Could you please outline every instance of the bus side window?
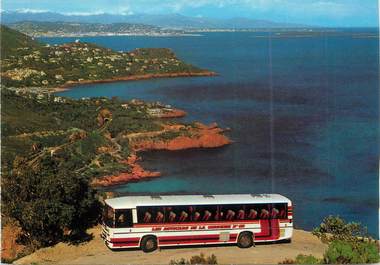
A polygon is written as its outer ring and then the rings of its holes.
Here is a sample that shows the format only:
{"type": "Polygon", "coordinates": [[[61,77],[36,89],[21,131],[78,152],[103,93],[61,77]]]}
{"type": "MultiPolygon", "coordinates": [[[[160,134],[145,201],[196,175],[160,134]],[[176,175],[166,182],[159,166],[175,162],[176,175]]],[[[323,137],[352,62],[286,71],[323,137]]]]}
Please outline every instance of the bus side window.
{"type": "Polygon", "coordinates": [[[117,228],[121,228],[132,227],[133,223],[132,216],[132,210],[130,209],[125,209],[121,210],[116,210],[115,215],[116,219],[115,226],[117,228]]]}
{"type": "Polygon", "coordinates": [[[241,205],[223,205],[219,207],[221,212],[225,213],[222,220],[228,221],[237,220],[244,220],[245,218],[245,211],[244,209],[245,207],[241,205]]]}
{"type": "Polygon", "coordinates": [[[214,220],[217,213],[217,206],[215,205],[203,205],[199,206],[195,206],[194,221],[196,221],[196,220],[205,222],[214,220]],[[198,217],[196,217],[196,212],[198,212],[200,216],[198,217]]]}
{"type": "Polygon", "coordinates": [[[283,204],[283,203],[281,204],[275,204],[274,206],[277,210],[278,208],[278,213],[277,218],[282,219],[286,219],[287,217],[287,213],[286,208],[287,210],[287,204],[283,204]]]}

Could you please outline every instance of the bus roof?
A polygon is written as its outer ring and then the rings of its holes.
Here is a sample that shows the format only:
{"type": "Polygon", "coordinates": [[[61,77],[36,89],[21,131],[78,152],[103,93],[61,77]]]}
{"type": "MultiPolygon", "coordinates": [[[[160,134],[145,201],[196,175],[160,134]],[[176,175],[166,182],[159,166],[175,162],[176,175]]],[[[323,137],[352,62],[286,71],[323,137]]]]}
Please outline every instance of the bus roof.
{"type": "Polygon", "coordinates": [[[135,208],[138,206],[163,206],[186,205],[202,205],[225,204],[242,204],[265,203],[291,203],[290,199],[278,194],[230,194],[226,195],[169,195],[161,196],[157,195],[149,196],[126,196],[108,199],[105,200],[105,203],[114,209],[128,209],[135,208]]]}

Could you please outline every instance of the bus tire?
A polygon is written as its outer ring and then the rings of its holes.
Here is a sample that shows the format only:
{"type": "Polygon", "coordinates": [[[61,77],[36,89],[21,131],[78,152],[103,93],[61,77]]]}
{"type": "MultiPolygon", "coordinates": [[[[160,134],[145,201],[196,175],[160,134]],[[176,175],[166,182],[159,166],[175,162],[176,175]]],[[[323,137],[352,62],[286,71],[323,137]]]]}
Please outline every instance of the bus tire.
{"type": "Polygon", "coordinates": [[[254,238],[252,233],[250,232],[242,232],[241,234],[240,232],[238,239],[237,244],[239,248],[249,248],[253,246],[254,244],[254,238]]]}
{"type": "Polygon", "coordinates": [[[141,241],[141,242],[140,246],[143,251],[143,252],[147,253],[152,252],[156,250],[158,246],[156,237],[154,236],[145,236],[141,241]]]}

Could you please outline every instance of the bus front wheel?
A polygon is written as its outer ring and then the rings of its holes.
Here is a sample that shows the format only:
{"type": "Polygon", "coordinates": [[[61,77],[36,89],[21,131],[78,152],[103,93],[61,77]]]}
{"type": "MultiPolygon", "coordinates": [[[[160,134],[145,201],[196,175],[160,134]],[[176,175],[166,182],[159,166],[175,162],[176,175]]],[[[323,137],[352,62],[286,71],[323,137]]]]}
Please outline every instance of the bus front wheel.
{"type": "Polygon", "coordinates": [[[152,236],[145,236],[141,241],[141,249],[146,253],[155,251],[157,248],[157,241],[156,237],[152,236]]]}
{"type": "Polygon", "coordinates": [[[239,235],[237,244],[239,248],[249,248],[253,246],[254,244],[253,234],[250,232],[243,232],[239,235]]]}

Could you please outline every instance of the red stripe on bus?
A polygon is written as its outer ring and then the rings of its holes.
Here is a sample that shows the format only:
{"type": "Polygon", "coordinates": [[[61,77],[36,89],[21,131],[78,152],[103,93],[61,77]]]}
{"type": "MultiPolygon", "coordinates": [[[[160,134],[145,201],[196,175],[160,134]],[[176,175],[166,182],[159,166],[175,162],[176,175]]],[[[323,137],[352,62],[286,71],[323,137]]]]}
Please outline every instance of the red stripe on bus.
{"type": "Polygon", "coordinates": [[[216,235],[212,235],[196,236],[197,235],[191,236],[177,236],[159,237],[159,243],[160,245],[181,244],[186,244],[205,243],[216,243],[231,242],[235,242],[237,237],[237,234],[231,234],[228,240],[224,241],[220,241],[220,236],[221,235],[217,234],[216,235]]]}
{"type": "Polygon", "coordinates": [[[218,244],[226,242],[231,242],[229,243],[235,242],[235,240],[225,241],[221,241],[213,239],[214,240],[206,240],[208,241],[202,240],[198,240],[184,241],[180,241],[164,242],[159,244],[162,245],[166,245],[179,244],[177,245],[186,244],[194,244],[209,243],[213,243],[218,244]]]}
{"type": "Polygon", "coordinates": [[[110,242],[113,243],[135,243],[140,241],[140,238],[138,237],[134,237],[136,238],[114,238],[110,239],[110,242]]]}
{"type": "Polygon", "coordinates": [[[158,227],[177,226],[200,226],[219,225],[225,225],[244,224],[259,224],[260,220],[250,220],[248,221],[239,221],[227,222],[223,221],[217,222],[219,221],[207,222],[186,222],[166,223],[159,223],[139,224],[134,224],[134,227],[149,227],[153,226],[158,227]]]}
{"type": "MultiPolygon", "coordinates": [[[[211,235],[199,235],[181,236],[162,236],[158,238],[160,242],[163,241],[183,240],[199,240],[203,239],[204,240],[219,239],[220,235],[218,234],[215,234],[211,235]]],[[[230,239],[232,238],[236,238],[237,236],[237,234],[230,234],[230,239]]]]}
{"type": "Polygon", "coordinates": [[[139,247],[139,244],[137,243],[113,243],[113,247],[139,247]]]}

